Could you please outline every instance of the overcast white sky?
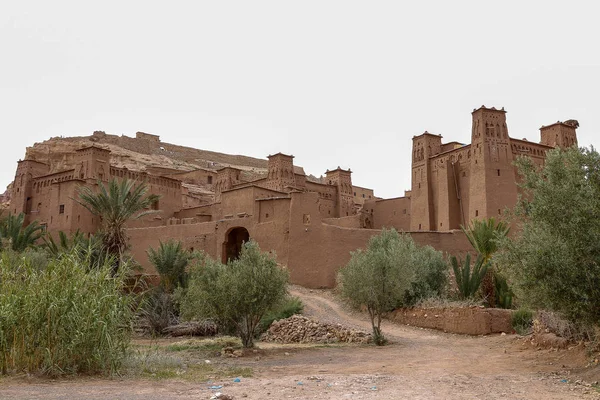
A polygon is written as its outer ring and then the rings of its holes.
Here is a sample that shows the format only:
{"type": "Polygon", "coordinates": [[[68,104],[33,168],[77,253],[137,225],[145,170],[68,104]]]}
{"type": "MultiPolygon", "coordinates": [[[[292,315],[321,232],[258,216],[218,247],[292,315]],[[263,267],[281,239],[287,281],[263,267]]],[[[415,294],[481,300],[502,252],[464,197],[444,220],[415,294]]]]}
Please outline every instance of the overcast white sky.
{"type": "Polygon", "coordinates": [[[277,151],[294,154],[296,163],[315,176],[338,166],[353,168],[353,184],[374,188],[378,196],[394,198],[410,187],[411,137],[426,130],[444,135],[444,141],[470,141],[471,110],[482,105],[506,108],[510,136],[539,141],[539,126],[567,119],[579,119],[579,144],[600,146],[600,30],[598,2],[506,1],[279,1],[101,1],[0,2],[0,186],[2,190],[14,177],[17,160],[25,155],[25,147],[54,136],[86,136],[97,130],[132,136],[139,130],[160,135],[164,142],[262,158],[277,151]]]}

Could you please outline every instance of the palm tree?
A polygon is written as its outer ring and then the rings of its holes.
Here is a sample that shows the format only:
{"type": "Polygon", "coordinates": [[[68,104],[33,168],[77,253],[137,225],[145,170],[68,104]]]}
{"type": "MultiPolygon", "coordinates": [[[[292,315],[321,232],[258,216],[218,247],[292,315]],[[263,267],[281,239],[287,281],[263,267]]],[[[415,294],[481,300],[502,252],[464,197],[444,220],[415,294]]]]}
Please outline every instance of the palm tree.
{"type": "Polygon", "coordinates": [[[149,214],[156,213],[156,210],[149,210],[150,206],[156,202],[159,197],[153,194],[147,195],[148,188],[145,183],[136,184],[136,182],[126,179],[119,181],[114,179],[109,182],[107,188],[102,182],[98,182],[99,189],[97,194],[88,186],[80,187],[78,202],[93,214],[101,218],[101,227],[99,233],[104,251],[115,258],[115,272],[122,263],[124,254],[127,247],[127,238],[125,230],[125,225],[128,220],[137,219],[149,214]]]}
{"type": "Polygon", "coordinates": [[[78,230],[69,238],[63,231],[58,231],[58,242],[50,235],[43,238],[44,242],[44,247],[47,253],[53,258],[59,258],[65,255],[74,253],[80,258],[83,263],[88,262],[90,270],[102,266],[107,261],[104,253],[102,244],[99,237],[95,235],[87,237],[78,230]]]}
{"type": "MultiPolygon", "coordinates": [[[[497,221],[492,217],[491,218],[482,220],[473,220],[467,228],[461,226],[462,230],[473,247],[482,259],[483,264],[487,264],[491,262],[491,258],[498,248],[498,241],[508,235],[510,228],[506,222],[502,221],[497,221]]],[[[493,307],[495,304],[495,291],[493,279],[494,272],[491,264],[482,282],[482,289],[489,305],[493,307]]]]}
{"type": "Polygon", "coordinates": [[[44,233],[44,228],[35,221],[24,227],[25,214],[21,213],[18,215],[9,214],[0,221],[0,248],[4,247],[4,243],[8,242],[8,244],[13,251],[21,252],[30,247],[33,247],[38,239],[42,237],[44,233]]]}
{"type": "Polygon", "coordinates": [[[183,248],[180,241],[170,240],[164,243],[160,242],[158,249],[150,248],[147,252],[149,259],[161,276],[161,282],[166,292],[171,293],[177,286],[185,286],[186,282],[186,275],[185,270],[192,255],[183,248]]]}

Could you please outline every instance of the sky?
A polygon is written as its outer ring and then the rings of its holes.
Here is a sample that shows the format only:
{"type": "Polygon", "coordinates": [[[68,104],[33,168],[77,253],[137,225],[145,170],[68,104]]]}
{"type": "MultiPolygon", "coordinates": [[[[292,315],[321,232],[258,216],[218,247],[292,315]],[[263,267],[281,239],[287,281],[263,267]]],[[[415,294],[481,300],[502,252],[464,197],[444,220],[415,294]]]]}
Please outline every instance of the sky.
{"type": "Polygon", "coordinates": [[[0,2],[0,192],[13,180],[17,161],[24,157],[26,147],[55,136],[85,136],[99,129],[111,134],[134,136],[137,130],[160,135],[161,141],[214,151],[264,158],[279,151],[295,155],[294,162],[316,177],[337,166],[353,169],[353,184],[374,189],[377,197],[401,197],[410,186],[410,164],[412,137],[426,131],[442,135],[445,141],[470,142],[471,112],[482,105],[506,108],[509,136],[539,142],[539,126],[577,118],[579,145],[600,147],[600,24],[596,23],[600,5],[587,1],[324,1],[106,1],[98,2],[66,1],[0,2]]]}

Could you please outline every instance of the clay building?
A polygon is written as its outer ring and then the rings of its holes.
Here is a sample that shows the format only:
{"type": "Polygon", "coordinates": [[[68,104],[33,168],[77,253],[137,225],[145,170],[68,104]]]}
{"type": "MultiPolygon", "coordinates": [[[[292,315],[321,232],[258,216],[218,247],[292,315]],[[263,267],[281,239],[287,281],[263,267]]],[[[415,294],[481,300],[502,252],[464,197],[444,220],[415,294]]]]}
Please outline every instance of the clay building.
{"type": "Polygon", "coordinates": [[[447,231],[457,229],[476,218],[501,217],[505,209],[513,207],[517,200],[517,170],[513,163],[517,156],[531,157],[537,165],[542,165],[548,150],[557,147],[569,147],[577,144],[576,130],[578,123],[574,119],[540,127],[541,141],[537,143],[511,138],[508,129],[505,110],[482,106],[472,112],[471,144],[463,144],[456,142],[442,143],[442,136],[426,132],[413,138],[412,154],[411,189],[405,197],[365,202],[364,208],[368,211],[371,227],[393,226],[406,231],[447,231]]]}
{"type": "Polygon", "coordinates": [[[505,110],[482,107],[472,112],[471,144],[442,143],[442,136],[426,132],[412,138],[412,187],[400,198],[378,199],[371,189],[353,185],[351,170],[337,167],[318,179],[295,165],[293,156],[280,153],[269,155],[266,160],[209,152],[161,142],[159,136],[138,132],[135,138],[119,137],[99,131],[88,137],[52,139],[27,149],[25,160],[19,161],[11,193],[10,212],[25,213],[28,222],[38,220],[51,233],[95,232],[99,221],[75,201],[80,185],[93,186],[114,179],[133,179],[146,182],[151,193],[160,195],[160,200],[151,207],[161,212],[128,224],[132,255],[144,267],[147,274],[156,274],[149,263],[145,251],[168,239],[180,240],[187,249],[202,250],[212,257],[225,261],[237,257],[243,242],[252,239],[257,241],[263,250],[274,253],[278,261],[289,269],[292,282],[309,287],[333,287],[338,269],[350,260],[350,252],[365,246],[369,239],[384,227],[392,227],[410,233],[416,241],[453,254],[470,252],[471,246],[458,228],[473,219],[500,215],[506,207],[512,207],[517,199],[517,178],[513,160],[520,155],[528,156],[541,166],[549,149],[577,145],[576,121],[559,122],[541,128],[541,144],[512,138],[508,134],[505,110]]]}

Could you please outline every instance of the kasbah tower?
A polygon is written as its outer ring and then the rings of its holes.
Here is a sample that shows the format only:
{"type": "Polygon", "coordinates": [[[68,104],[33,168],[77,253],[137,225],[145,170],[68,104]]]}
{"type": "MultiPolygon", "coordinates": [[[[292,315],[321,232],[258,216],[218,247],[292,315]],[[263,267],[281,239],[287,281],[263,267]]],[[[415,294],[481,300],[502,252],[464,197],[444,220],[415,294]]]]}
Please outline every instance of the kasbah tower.
{"type": "Polygon", "coordinates": [[[413,138],[412,165],[411,216],[410,231],[445,231],[457,229],[473,220],[501,216],[505,208],[513,207],[517,200],[517,171],[513,163],[516,157],[524,155],[532,158],[537,165],[542,165],[548,150],[557,147],[565,148],[577,144],[576,131],[578,124],[575,120],[560,122],[540,128],[541,142],[537,143],[511,138],[507,127],[505,110],[482,106],[472,112],[471,143],[466,145],[455,142],[443,144],[441,136],[426,132],[413,138]]]}

